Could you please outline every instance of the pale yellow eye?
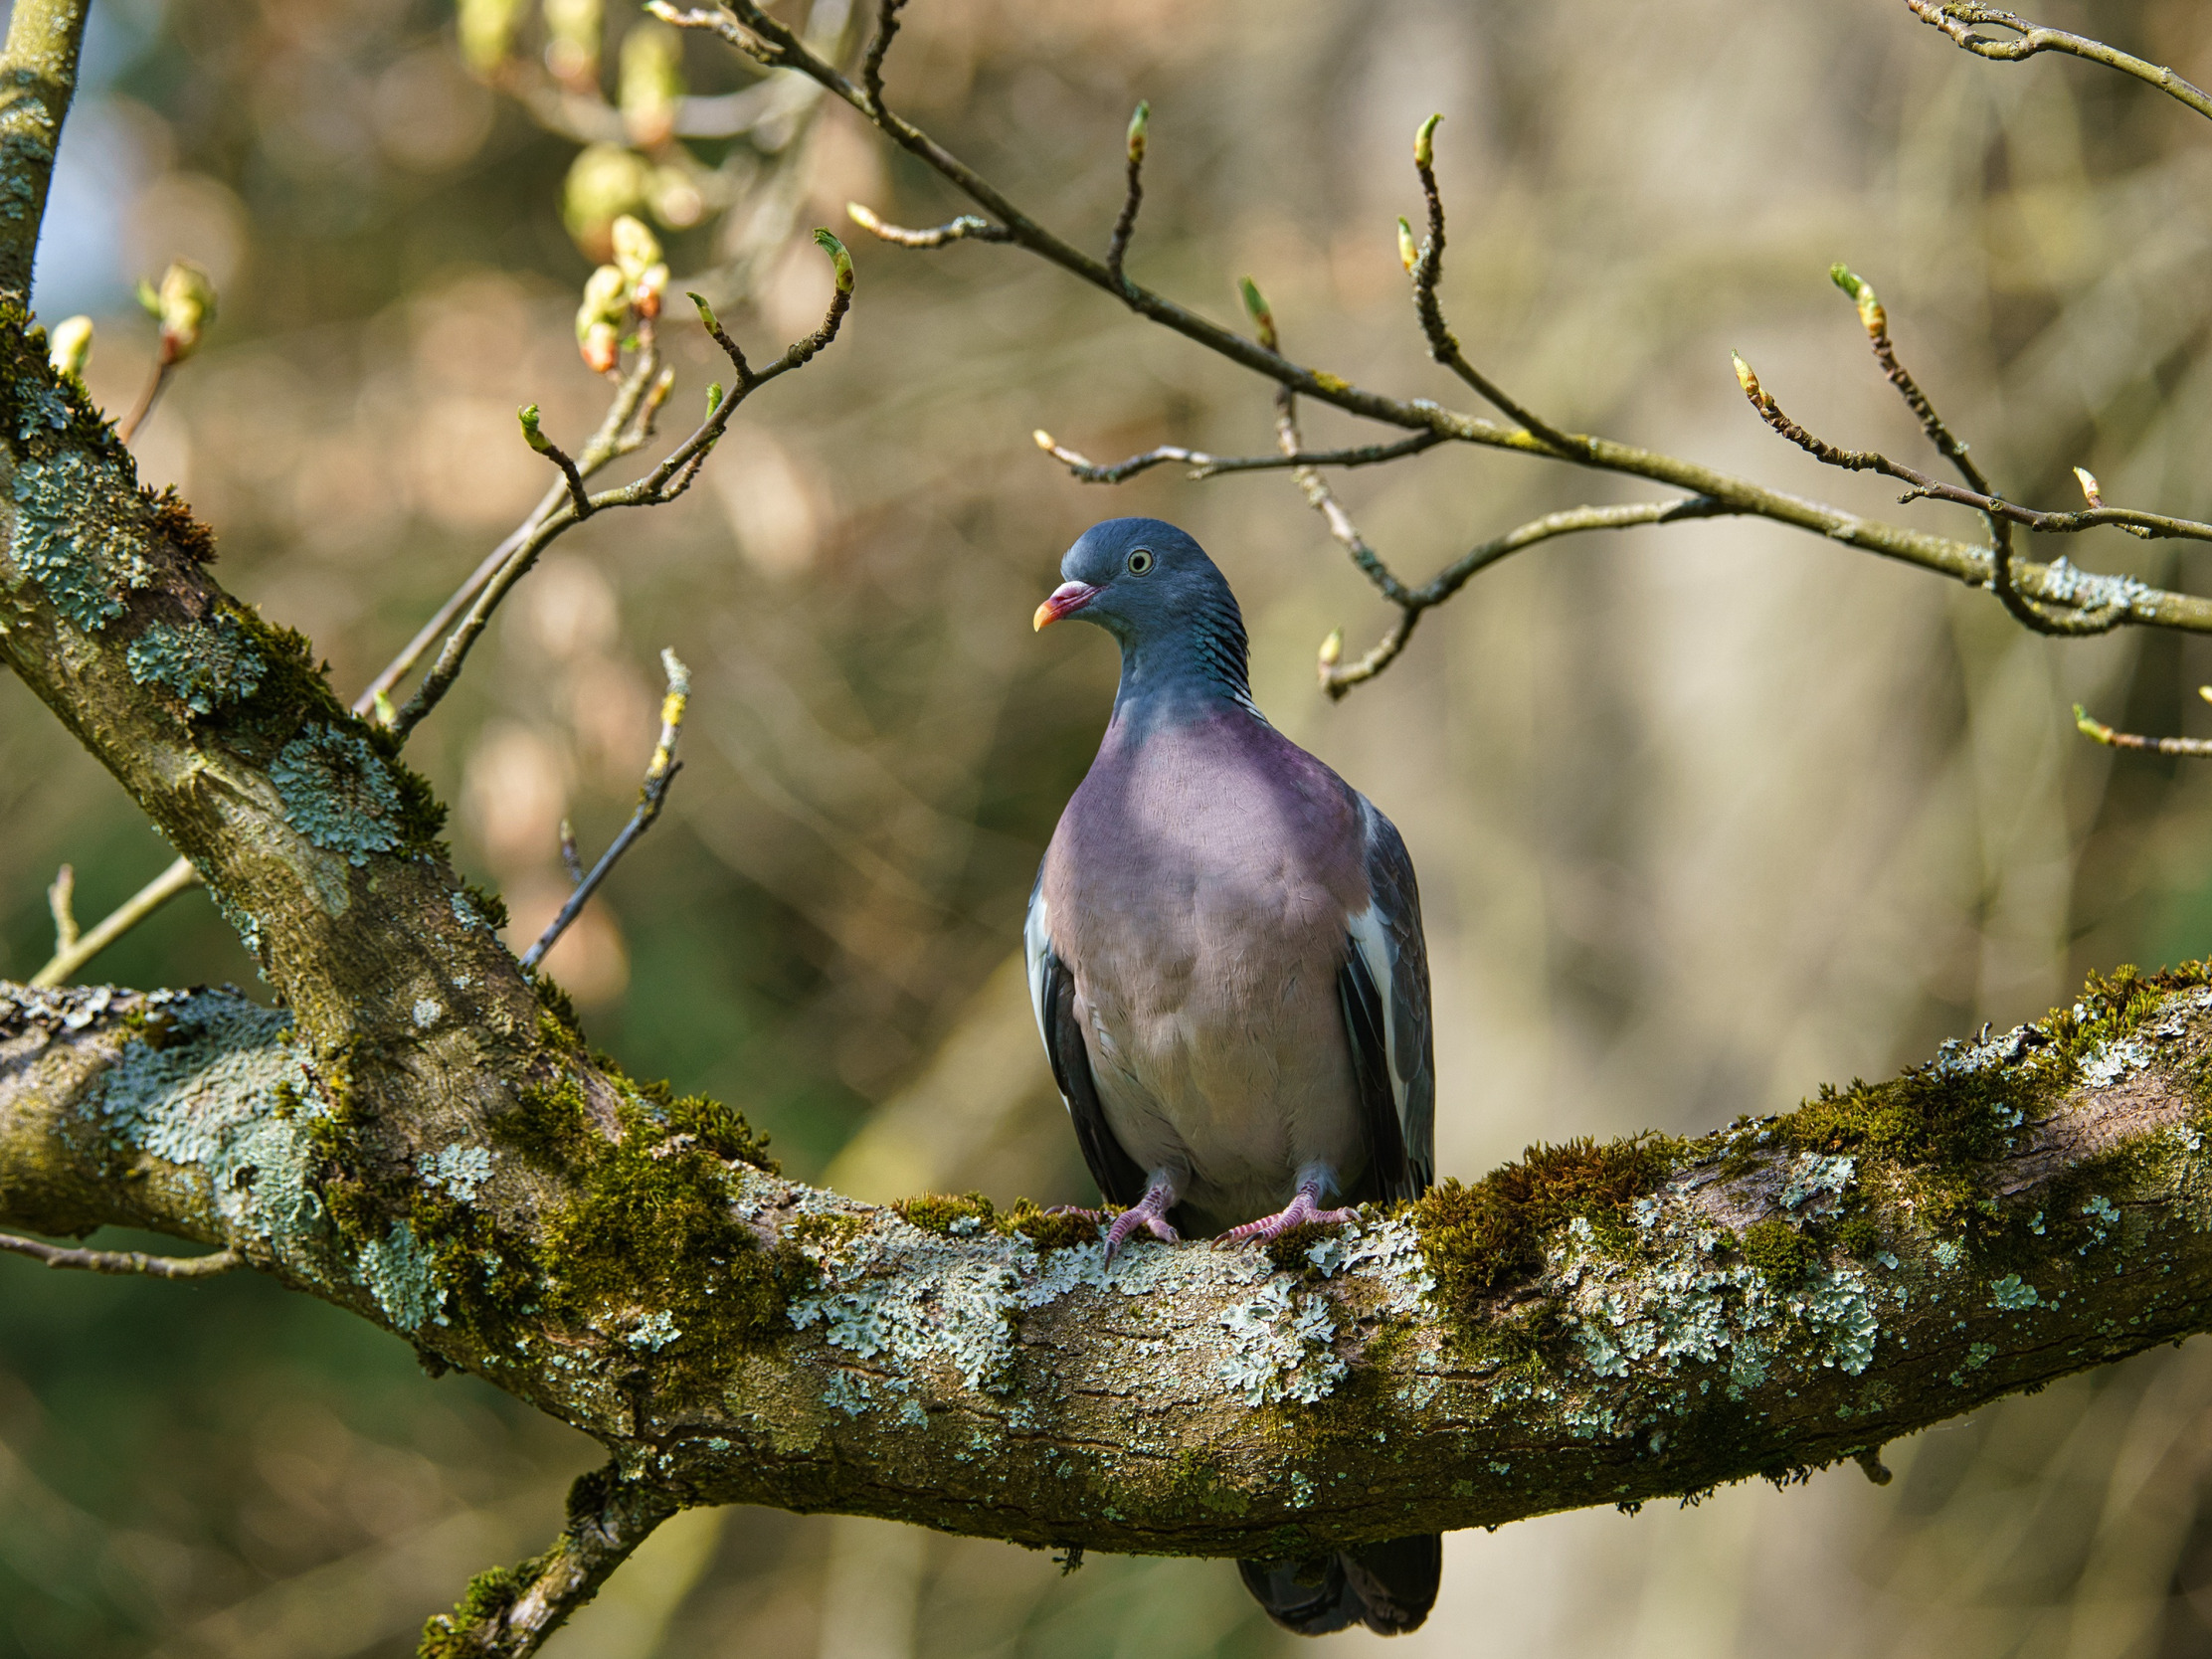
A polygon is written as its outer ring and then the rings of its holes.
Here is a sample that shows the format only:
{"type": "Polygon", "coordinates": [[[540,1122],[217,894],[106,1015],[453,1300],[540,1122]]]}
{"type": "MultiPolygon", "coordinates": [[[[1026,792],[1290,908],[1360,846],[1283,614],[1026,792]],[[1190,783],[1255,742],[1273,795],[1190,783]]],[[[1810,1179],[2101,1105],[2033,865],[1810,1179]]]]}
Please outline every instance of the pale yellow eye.
{"type": "Polygon", "coordinates": [[[1127,568],[1130,574],[1137,576],[1143,576],[1153,568],[1155,561],[1153,553],[1149,550],[1140,548],[1132,552],[1127,562],[1127,568]]]}

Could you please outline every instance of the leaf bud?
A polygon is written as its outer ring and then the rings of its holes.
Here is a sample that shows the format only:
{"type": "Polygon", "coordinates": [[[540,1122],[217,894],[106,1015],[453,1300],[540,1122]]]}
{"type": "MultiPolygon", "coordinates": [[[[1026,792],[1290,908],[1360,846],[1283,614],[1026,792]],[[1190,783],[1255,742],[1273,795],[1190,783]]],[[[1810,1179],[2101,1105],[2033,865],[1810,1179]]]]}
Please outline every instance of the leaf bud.
{"type": "Polygon", "coordinates": [[[1863,326],[1870,337],[1879,337],[1887,333],[1886,311],[1879,300],[1871,283],[1841,264],[1831,266],[1830,276],[1835,284],[1852,297],[1856,303],[1863,326]]]}
{"type": "Polygon", "coordinates": [[[1319,652],[1319,663],[1324,675],[1341,661],[1344,640],[1342,627],[1332,631],[1322,644],[1319,652]]]}
{"type": "Polygon", "coordinates": [[[1416,167],[1423,172],[1430,170],[1433,164],[1433,132],[1443,117],[1439,111],[1430,115],[1421,125],[1417,132],[1414,147],[1414,158],[1416,167]]]}
{"type": "Polygon", "coordinates": [[[625,36],[621,47],[618,97],[625,128],[633,143],[646,149],[657,149],[673,137],[678,104],[686,90],[681,70],[682,42],[679,33],[662,23],[652,22],[637,25],[625,36]]]}
{"type": "Polygon", "coordinates": [[[2102,499],[2099,481],[2091,471],[2076,465],[2073,469],[2087,501],[2092,508],[2102,508],[2105,504],[2102,499]]]}
{"type": "Polygon", "coordinates": [[[211,278],[201,267],[186,261],[173,262],[165,272],[156,294],[156,313],[160,322],[159,347],[161,364],[170,365],[183,361],[196,350],[206,324],[212,321],[216,311],[217,295],[211,278]]]}
{"type": "Polygon", "coordinates": [[[572,90],[596,92],[603,30],[602,0],[542,0],[542,13],[549,38],[546,53],[547,68],[558,81],[572,90]]]}
{"type": "Polygon", "coordinates": [[[1412,273],[1418,260],[1418,251],[1411,228],[1407,220],[1401,217],[1396,221],[1398,251],[1402,266],[1408,275],[1412,273]]]}
{"type": "Polygon", "coordinates": [[[50,335],[50,363],[57,373],[68,376],[80,376],[90,356],[93,338],[93,322],[89,316],[77,315],[68,318],[55,326],[50,335]]]}
{"type": "Polygon", "coordinates": [[[1764,395],[1757,378],[1751,366],[1739,354],[1732,351],[1732,360],[1739,383],[1748,398],[1757,405],[1763,405],[1764,395]]]}
{"type": "Polygon", "coordinates": [[[613,222],[646,203],[654,174],[647,161],[621,145],[602,142],[588,145],[577,154],[564,180],[561,210],[564,226],[588,257],[603,261],[613,253],[613,222]]]}
{"type": "Polygon", "coordinates": [[[1139,100],[1127,129],[1127,159],[1133,165],[1140,164],[1145,158],[1149,119],[1149,101],[1139,100]]]}
{"type": "Polygon", "coordinates": [[[522,0],[459,0],[457,22],[461,55],[468,70],[480,80],[489,80],[497,71],[509,53],[522,9],[522,0]]]}
{"type": "Polygon", "coordinates": [[[521,407],[517,413],[522,433],[530,448],[541,455],[550,451],[551,444],[541,431],[539,405],[533,404],[521,407]]]}
{"type": "Polygon", "coordinates": [[[706,407],[707,416],[711,417],[719,408],[723,399],[723,385],[719,382],[711,382],[707,388],[706,407]]]}
{"type": "Polygon", "coordinates": [[[1244,306],[1253,323],[1258,343],[1265,349],[1272,352],[1278,349],[1276,326],[1270,307],[1254,281],[1247,276],[1239,278],[1239,286],[1244,306]]]}
{"type": "Polygon", "coordinates": [[[610,237],[614,264],[619,268],[627,283],[634,285],[640,281],[647,270],[662,259],[662,249],[653,233],[636,216],[626,213],[616,217],[610,227],[610,237]]]}
{"type": "Polygon", "coordinates": [[[814,241],[832,259],[836,291],[842,294],[849,294],[853,291],[854,276],[850,255],[841,241],[826,228],[818,227],[813,232],[814,241]]]}
{"type": "Polygon", "coordinates": [[[703,325],[710,334],[719,333],[720,327],[717,315],[706,298],[696,291],[687,291],[687,296],[694,304],[703,325]]]}

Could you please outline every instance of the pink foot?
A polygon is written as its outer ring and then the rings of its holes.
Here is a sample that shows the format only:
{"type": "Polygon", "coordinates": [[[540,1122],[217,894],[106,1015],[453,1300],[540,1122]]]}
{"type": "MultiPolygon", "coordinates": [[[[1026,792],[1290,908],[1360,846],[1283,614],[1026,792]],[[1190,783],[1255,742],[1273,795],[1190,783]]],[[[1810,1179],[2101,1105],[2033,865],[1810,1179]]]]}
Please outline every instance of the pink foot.
{"type": "Polygon", "coordinates": [[[1223,1247],[1251,1240],[1271,1241],[1293,1227],[1309,1222],[1340,1224],[1356,1220],[1359,1212],[1352,1208],[1322,1209],[1317,1206],[1318,1187],[1310,1184],[1301,1185],[1289,1205],[1276,1214],[1251,1221],[1228,1230],[1216,1238],[1215,1247],[1223,1247]]]}
{"type": "Polygon", "coordinates": [[[1172,1182],[1163,1175],[1155,1177],[1140,1201],[1114,1218],[1106,1230],[1104,1264],[1109,1267],[1123,1244],[1141,1229],[1163,1242],[1176,1243],[1181,1241],[1179,1232],[1165,1217],[1178,1196],[1172,1182]]]}

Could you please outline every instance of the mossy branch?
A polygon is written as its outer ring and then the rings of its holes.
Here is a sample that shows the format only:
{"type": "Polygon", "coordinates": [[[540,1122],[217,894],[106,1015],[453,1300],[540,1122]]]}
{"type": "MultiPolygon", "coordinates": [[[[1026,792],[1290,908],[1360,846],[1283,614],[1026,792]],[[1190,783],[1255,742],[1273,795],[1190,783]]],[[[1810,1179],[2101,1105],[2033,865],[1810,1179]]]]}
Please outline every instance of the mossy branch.
{"type": "MultiPolygon", "coordinates": [[[[873,1208],[781,1179],[727,1110],[637,1085],[549,1037],[533,1079],[499,1079],[515,1106],[436,1157],[366,1159],[387,1133],[326,1105],[285,1019],[225,993],[0,992],[0,1219],[55,1232],[121,1220],[237,1249],[254,1265],[394,1330],[436,1365],[469,1370],[601,1439],[639,1527],[679,1504],[743,1502],[867,1514],[1023,1543],[1194,1555],[1300,1554],[1314,1546],[1699,1493],[1750,1476],[1788,1480],[1994,1399],[2212,1326],[2212,972],[2195,965],[2146,979],[2124,969],[2036,1025],[1945,1047],[1933,1064],[1701,1137],[1559,1146],[1408,1206],[1258,1249],[1137,1245],[1107,1274],[1092,1229],[970,1198],[873,1208]]],[[[415,1067],[384,1109],[422,1126],[487,1080],[415,1067]]],[[[493,1628],[549,1568],[542,1559],[472,1599],[493,1628]]],[[[573,1582],[597,1571],[571,1523],[573,1582]]]]}

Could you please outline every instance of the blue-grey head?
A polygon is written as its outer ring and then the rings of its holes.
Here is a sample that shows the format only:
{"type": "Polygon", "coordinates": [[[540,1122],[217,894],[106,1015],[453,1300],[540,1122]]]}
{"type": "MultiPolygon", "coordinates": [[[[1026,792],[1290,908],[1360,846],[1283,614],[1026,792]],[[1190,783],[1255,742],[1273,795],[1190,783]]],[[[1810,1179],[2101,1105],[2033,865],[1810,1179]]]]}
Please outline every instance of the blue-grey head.
{"type": "Polygon", "coordinates": [[[1132,517],[1101,521],[1078,538],[1061,560],[1062,584],[1034,612],[1036,630],[1063,619],[1086,621],[1107,630],[1121,645],[1123,670],[1118,704],[1154,694],[1227,699],[1250,709],[1246,637],[1236,602],[1222,574],[1194,538],[1162,520],[1132,517]]]}

